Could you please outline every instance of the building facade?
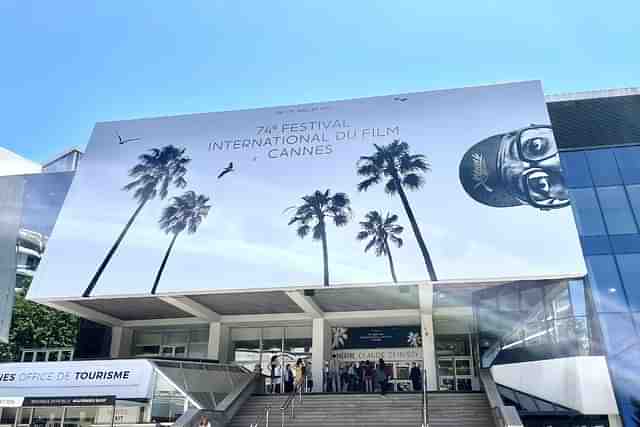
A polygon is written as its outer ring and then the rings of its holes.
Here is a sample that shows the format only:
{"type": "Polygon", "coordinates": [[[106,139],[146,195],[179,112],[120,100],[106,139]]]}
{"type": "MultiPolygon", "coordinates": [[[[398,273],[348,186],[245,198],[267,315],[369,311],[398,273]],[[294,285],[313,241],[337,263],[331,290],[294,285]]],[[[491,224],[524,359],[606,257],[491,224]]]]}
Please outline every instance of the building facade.
{"type": "MultiPolygon", "coordinates": [[[[502,278],[320,285],[210,289],[89,296],[61,296],[46,298],[46,305],[83,317],[79,340],[72,357],[79,362],[100,358],[105,366],[125,360],[150,359],[150,381],[141,395],[116,395],[111,413],[104,404],[81,422],[90,424],[118,411],[131,423],[174,420],[191,407],[215,406],[216,401],[198,401],[175,378],[191,378],[182,362],[202,366],[233,366],[239,376],[258,369],[266,376],[267,390],[276,390],[277,380],[271,385],[274,359],[281,368],[302,358],[307,363],[306,386],[312,391],[362,391],[350,381],[333,381],[328,362],[335,357],[343,370],[383,359],[390,365],[392,391],[414,392],[410,372],[413,363],[425,371],[428,391],[475,392],[482,390],[481,372],[489,372],[505,402],[517,408],[525,426],[637,426],[640,394],[638,356],[640,249],[640,125],[637,119],[640,108],[640,93],[633,91],[547,96],[547,105],[559,148],[566,183],[588,273],[524,274],[502,278]]],[[[530,239],[531,230],[513,238],[512,244],[524,250],[551,251],[558,242],[530,239]]],[[[534,199],[535,185],[548,182],[539,175],[527,176],[529,205],[517,209],[551,210],[544,199],[534,199]]],[[[7,411],[6,424],[24,425],[22,413],[33,417],[37,408],[21,404],[22,409],[7,411]]],[[[56,411],[56,419],[77,423],[71,408],[56,411]]],[[[183,384],[198,392],[214,392],[190,380],[183,384]]],[[[516,257],[493,258],[495,265],[518,262],[516,257]]],[[[541,163],[548,158],[536,159],[530,151],[528,161],[541,163]]],[[[96,387],[89,394],[104,394],[96,387]]],[[[478,181],[474,189],[489,184],[478,181]]],[[[221,400],[229,390],[219,391],[221,400]]]]}

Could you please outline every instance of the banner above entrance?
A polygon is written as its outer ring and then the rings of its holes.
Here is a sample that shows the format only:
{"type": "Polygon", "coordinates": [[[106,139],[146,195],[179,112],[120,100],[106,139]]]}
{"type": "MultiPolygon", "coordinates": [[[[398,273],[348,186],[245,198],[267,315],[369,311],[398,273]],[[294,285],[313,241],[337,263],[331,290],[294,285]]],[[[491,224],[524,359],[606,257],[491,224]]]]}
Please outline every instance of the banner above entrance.
{"type": "Polygon", "coordinates": [[[584,273],[583,261],[540,82],[527,82],[240,111],[101,123],[97,123],[28,297],[35,299],[176,292],[220,288],[264,288],[292,285],[327,286],[333,284],[539,276],[584,273]]]}

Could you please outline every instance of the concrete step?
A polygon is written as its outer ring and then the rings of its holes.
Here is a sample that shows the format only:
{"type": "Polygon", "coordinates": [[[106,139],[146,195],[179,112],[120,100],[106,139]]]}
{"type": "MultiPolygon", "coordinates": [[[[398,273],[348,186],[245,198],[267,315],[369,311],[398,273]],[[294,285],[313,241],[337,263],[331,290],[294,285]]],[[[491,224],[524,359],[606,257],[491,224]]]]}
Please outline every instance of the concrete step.
{"type": "MultiPolygon", "coordinates": [[[[295,419],[286,414],[285,421],[286,427],[337,427],[341,426],[360,427],[419,427],[422,422],[422,395],[418,393],[390,393],[383,396],[379,394],[332,393],[314,393],[304,395],[302,403],[296,401],[295,419]]],[[[481,393],[429,393],[430,427],[493,427],[492,415],[485,395],[481,393]]],[[[287,397],[280,395],[254,395],[249,399],[232,420],[229,427],[247,427],[261,415],[267,405],[271,406],[270,427],[280,426],[282,422],[280,407],[287,397]]]]}

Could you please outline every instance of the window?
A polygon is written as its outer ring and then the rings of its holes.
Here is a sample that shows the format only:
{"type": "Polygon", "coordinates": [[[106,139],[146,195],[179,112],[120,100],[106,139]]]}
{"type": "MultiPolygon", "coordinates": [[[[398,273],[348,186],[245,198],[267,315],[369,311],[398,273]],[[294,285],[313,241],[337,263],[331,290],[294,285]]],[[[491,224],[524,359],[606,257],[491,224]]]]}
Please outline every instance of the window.
{"type": "Polygon", "coordinates": [[[640,146],[635,146],[633,147],[624,147],[615,149],[615,155],[625,184],[640,184],[640,146]]]}
{"type": "Polygon", "coordinates": [[[615,187],[605,187],[597,188],[598,195],[609,234],[613,235],[618,234],[634,234],[638,231],[623,187],[619,186],[615,187]]]}
{"type": "Polygon", "coordinates": [[[569,287],[571,302],[573,308],[573,312],[575,316],[586,316],[586,306],[584,288],[584,283],[580,280],[573,280],[569,282],[569,287]]]}
{"type": "Polygon", "coordinates": [[[17,412],[17,408],[12,408],[6,407],[1,409],[0,424],[6,424],[13,425],[15,421],[17,412]]]}
{"type": "Polygon", "coordinates": [[[611,150],[592,150],[586,152],[586,154],[590,168],[591,173],[595,186],[609,186],[623,183],[618,173],[618,168],[613,151],[611,150]]]}
{"type": "Polygon", "coordinates": [[[597,312],[627,312],[628,309],[622,286],[620,282],[618,272],[612,256],[605,255],[593,256],[586,257],[586,261],[589,274],[588,275],[591,286],[597,312]]]}
{"type": "Polygon", "coordinates": [[[640,253],[619,255],[615,258],[617,258],[619,268],[631,311],[640,311],[640,253]]]}
{"type": "Polygon", "coordinates": [[[563,168],[563,173],[567,186],[571,188],[580,187],[590,187],[593,185],[586,159],[585,152],[565,152],[560,155],[563,168]]]}
{"type": "Polygon", "coordinates": [[[627,191],[630,201],[633,212],[637,221],[640,221],[640,185],[630,185],[626,187],[627,191]]]}
{"type": "Polygon", "coordinates": [[[596,197],[595,192],[593,188],[586,188],[582,189],[574,189],[570,190],[571,204],[574,211],[576,222],[580,236],[594,236],[606,234],[602,217],[596,197]]]}
{"type": "Polygon", "coordinates": [[[599,315],[599,320],[603,333],[603,337],[605,342],[607,354],[612,357],[626,350],[632,346],[637,342],[637,338],[631,318],[630,314],[616,313],[608,313],[599,315]]]}

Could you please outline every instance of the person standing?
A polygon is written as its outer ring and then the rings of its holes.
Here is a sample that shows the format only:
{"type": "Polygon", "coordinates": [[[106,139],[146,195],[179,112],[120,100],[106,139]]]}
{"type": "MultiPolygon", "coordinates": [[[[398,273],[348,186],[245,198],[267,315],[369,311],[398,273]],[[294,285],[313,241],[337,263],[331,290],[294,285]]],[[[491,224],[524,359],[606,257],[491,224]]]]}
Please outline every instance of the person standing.
{"type": "Polygon", "coordinates": [[[369,393],[374,391],[373,382],[374,370],[372,362],[371,363],[368,359],[364,364],[364,380],[365,392],[369,393]]]}
{"type": "Polygon", "coordinates": [[[415,361],[414,363],[413,361],[409,377],[412,382],[414,392],[415,391],[421,391],[422,389],[422,376],[420,368],[415,361]]]}
{"type": "Polygon", "coordinates": [[[271,358],[270,363],[271,374],[270,378],[271,382],[271,393],[278,393],[279,391],[280,390],[276,390],[276,385],[278,381],[277,373],[278,363],[279,365],[278,356],[274,354],[271,358]]]}
{"type": "Polygon", "coordinates": [[[293,373],[291,369],[290,364],[286,364],[285,368],[283,372],[284,378],[283,376],[284,391],[285,393],[289,393],[294,390],[293,389],[293,385],[294,381],[293,373]]]}
{"type": "Polygon", "coordinates": [[[340,368],[339,363],[335,354],[333,354],[329,362],[329,381],[331,388],[333,392],[340,392],[340,368]]]}
{"type": "Polygon", "coordinates": [[[305,377],[305,366],[303,361],[299,358],[296,362],[293,373],[294,380],[293,385],[293,390],[297,390],[303,386],[305,377]]]}
{"type": "Polygon", "coordinates": [[[381,395],[385,395],[387,390],[387,384],[388,380],[386,366],[384,360],[380,357],[378,364],[375,374],[375,382],[379,385],[380,389],[381,395]]]}

